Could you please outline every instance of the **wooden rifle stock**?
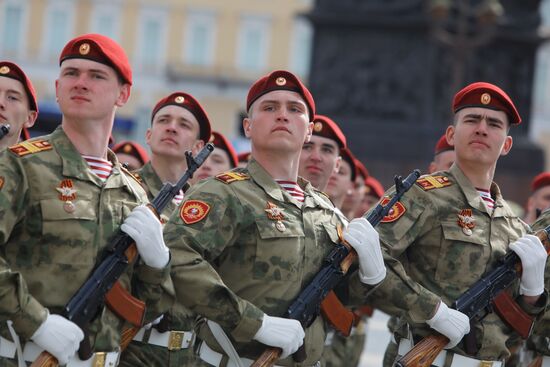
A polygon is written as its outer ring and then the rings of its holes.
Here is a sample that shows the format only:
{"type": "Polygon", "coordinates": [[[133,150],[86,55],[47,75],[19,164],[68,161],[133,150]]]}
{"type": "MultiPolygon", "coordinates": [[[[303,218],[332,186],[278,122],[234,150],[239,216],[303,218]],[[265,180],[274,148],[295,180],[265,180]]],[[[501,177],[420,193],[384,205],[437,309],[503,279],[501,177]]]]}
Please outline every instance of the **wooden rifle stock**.
{"type": "Polygon", "coordinates": [[[250,367],[270,367],[274,365],[277,360],[278,360],[282,353],[282,349],[274,347],[269,347],[271,348],[266,349],[254,362],[250,367]]]}
{"type": "Polygon", "coordinates": [[[540,356],[538,356],[530,363],[528,367],[542,367],[542,357],[540,356]]]}
{"type": "MultiPolygon", "coordinates": [[[[445,336],[439,334],[435,335],[431,335],[423,339],[418,343],[404,356],[399,359],[396,364],[396,367],[429,367],[437,356],[449,341],[445,336]]],[[[550,254],[550,226],[547,227],[536,232],[535,235],[540,239],[546,250],[547,254],[550,254]]],[[[518,276],[521,276],[521,264],[519,261],[515,266],[518,276]]],[[[536,358],[529,367],[539,367],[538,363],[542,363],[539,357],[540,362],[538,362],[536,358]]],[[[496,295],[495,299],[508,291],[504,290],[496,295]]]]}

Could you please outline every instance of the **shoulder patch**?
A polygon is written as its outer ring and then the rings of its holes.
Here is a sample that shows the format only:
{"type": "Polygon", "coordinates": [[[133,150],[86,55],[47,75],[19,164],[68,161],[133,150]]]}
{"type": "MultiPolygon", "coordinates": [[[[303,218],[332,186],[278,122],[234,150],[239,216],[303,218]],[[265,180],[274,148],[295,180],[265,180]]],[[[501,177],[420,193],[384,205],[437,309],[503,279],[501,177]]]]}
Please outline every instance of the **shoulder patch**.
{"type": "Polygon", "coordinates": [[[428,191],[433,189],[437,189],[453,185],[452,182],[450,182],[448,177],[444,176],[427,176],[419,178],[415,183],[420,186],[424,191],[428,191]]]}
{"type": "Polygon", "coordinates": [[[40,139],[30,141],[28,140],[12,146],[8,148],[10,151],[18,156],[23,156],[53,149],[53,146],[46,140],[40,139]]]}
{"type": "Polygon", "coordinates": [[[208,213],[210,209],[210,205],[203,201],[197,200],[188,200],[181,206],[180,211],[180,217],[184,223],[189,224],[193,224],[198,222],[205,218],[208,213]]]}
{"type": "MultiPolygon", "coordinates": [[[[397,221],[406,211],[405,207],[401,202],[397,201],[390,209],[388,213],[381,221],[383,223],[389,223],[397,221]]],[[[390,201],[390,197],[385,197],[381,200],[380,204],[384,206],[385,205],[390,201]]]]}
{"type": "Polygon", "coordinates": [[[231,183],[235,181],[241,181],[250,179],[250,177],[248,174],[237,172],[229,171],[231,172],[225,172],[220,174],[215,177],[218,180],[227,184],[231,183]]]}

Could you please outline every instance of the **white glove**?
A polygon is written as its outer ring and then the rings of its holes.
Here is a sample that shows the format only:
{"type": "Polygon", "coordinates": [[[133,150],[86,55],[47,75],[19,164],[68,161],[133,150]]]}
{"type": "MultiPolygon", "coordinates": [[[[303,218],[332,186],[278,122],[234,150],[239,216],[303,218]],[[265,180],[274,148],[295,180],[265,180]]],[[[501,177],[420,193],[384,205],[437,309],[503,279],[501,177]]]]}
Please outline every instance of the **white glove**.
{"type": "Polygon", "coordinates": [[[359,273],[361,281],[366,284],[373,285],[382,281],[386,275],[386,269],[381,251],[378,233],[366,219],[361,217],[352,220],[344,231],[343,237],[345,241],[351,245],[357,253],[359,261],[359,273]]]}
{"type": "Polygon", "coordinates": [[[432,328],[448,338],[449,342],[445,347],[445,349],[450,349],[456,346],[470,330],[470,324],[468,316],[461,312],[450,308],[443,302],[441,301],[438,306],[435,316],[431,319],[425,322],[432,328]]]}
{"type": "Polygon", "coordinates": [[[159,269],[163,268],[169,263],[169,250],[164,243],[161,223],[151,210],[145,205],[140,205],[133,210],[121,226],[121,230],[126,233],[134,239],[139,253],[145,264],[151,267],[159,269]]]}
{"type": "Polygon", "coordinates": [[[541,295],[544,291],[544,275],[547,257],[547,253],[539,238],[533,235],[525,235],[513,243],[509,247],[521,258],[522,272],[520,286],[520,294],[527,296],[536,296],[541,295]]]}
{"type": "Polygon", "coordinates": [[[305,333],[303,328],[300,323],[296,320],[277,317],[272,317],[266,314],[263,315],[262,325],[253,338],[254,339],[264,344],[282,349],[282,353],[281,358],[285,358],[296,351],[303,344],[305,333]]]}
{"type": "Polygon", "coordinates": [[[35,332],[31,338],[36,344],[56,357],[60,365],[65,365],[78,349],[80,343],[84,337],[83,331],[74,323],[59,315],[48,315],[46,319],[35,332]]]}

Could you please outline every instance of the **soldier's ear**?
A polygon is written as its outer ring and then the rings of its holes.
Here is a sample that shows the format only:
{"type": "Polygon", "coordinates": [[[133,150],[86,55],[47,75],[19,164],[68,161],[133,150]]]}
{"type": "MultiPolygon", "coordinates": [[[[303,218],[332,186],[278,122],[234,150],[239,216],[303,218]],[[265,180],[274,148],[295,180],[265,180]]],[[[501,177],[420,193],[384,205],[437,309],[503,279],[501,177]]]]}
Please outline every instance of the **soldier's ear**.
{"type": "Polygon", "coordinates": [[[147,145],[151,146],[150,142],[152,133],[151,128],[148,128],[146,132],[145,137],[147,145]]]}
{"type": "Polygon", "coordinates": [[[512,136],[507,136],[503,145],[501,152],[501,156],[504,156],[508,154],[511,149],[513,144],[513,140],[512,136]]]}
{"type": "Polygon", "coordinates": [[[445,135],[446,137],[447,143],[450,145],[454,145],[454,137],[455,129],[454,125],[451,125],[447,127],[445,135]]]}
{"type": "Polygon", "coordinates": [[[313,130],[313,126],[314,126],[313,122],[309,122],[307,129],[307,134],[305,140],[306,143],[310,141],[312,134],[313,130]]]}
{"type": "Polygon", "coordinates": [[[249,138],[250,138],[250,136],[252,128],[252,121],[248,117],[243,119],[243,129],[246,137],[249,138]]]}

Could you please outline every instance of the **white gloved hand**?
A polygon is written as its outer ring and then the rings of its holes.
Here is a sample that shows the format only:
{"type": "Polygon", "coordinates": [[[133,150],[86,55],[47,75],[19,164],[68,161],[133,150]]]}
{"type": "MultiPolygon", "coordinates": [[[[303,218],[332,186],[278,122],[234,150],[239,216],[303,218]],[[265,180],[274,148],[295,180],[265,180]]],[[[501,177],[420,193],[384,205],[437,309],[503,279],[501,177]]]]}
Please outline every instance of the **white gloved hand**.
{"type": "Polygon", "coordinates": [[[435,316],[426,322],[429,326],[448,338],[449,342],[445,347],[445,349],[450,349],[456,346],[470,330],[470,324],[468,316],[461,312],[450,308],[443,302],[441,301],[438,306],[435,316]]]}
{"type": "Polygon", "coordinates": [[[300,323],[296,320],[277,317],[272,317],[266,314],[263,315],[262,325],[253,338],[254,339],[264,344],[282,349],[282,353],[281,358],[285,358],[296,351],[303,344],[305,333],[303,328],[300,323]]]}
{"type": "Polygon", "coordinates": [[[344,231],[343,236],[344,240],[352,246],[357,253],[359,261],[359,273],[361,281],[366,284],[374,285],[382,281],[386,275],[386,268],[384,262],[380,245],[378,232],[372,226],[365,218],[357,218],[352,220],[344,231]]]}
{"type": "Polygon", "coordinates": [[[48,315],[46,319],[35,332],[31,338],[33,342],[57,358],[60,365],[65,365],[78,349],[80,343],[84,337],[83,331],[74,323],[59,315],[48,315]]]}
{"type": "Polygon", "coordinates": [[[522,272],[520,286],[520,294],[527,296],[538,296],[544,292],[544,275],[547,257],[547,253],[539,238],[534,235],[525,235],[513,243],[509,247],[521,258],[522,272]]]}
{"type": "Polygon", "coordinates": [[[133,210],[121,226],[121,230],[131,236],[135,242],[139,253],[144,263],[149,266],[154,268],[161,269],[165,267],[169,261],[169,251],[164,242],[161,223],[151,210],[145,205],[140,205],[133,210]]]}

